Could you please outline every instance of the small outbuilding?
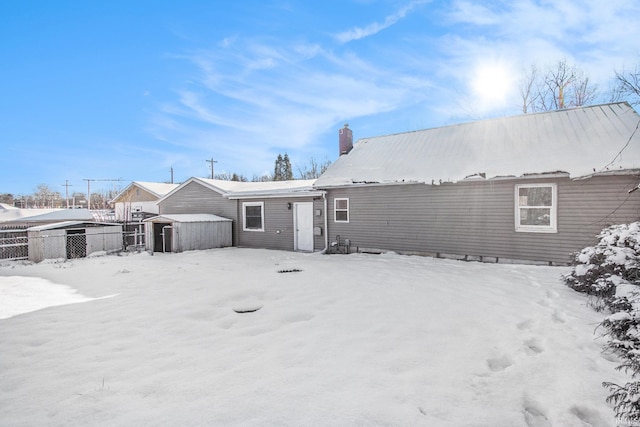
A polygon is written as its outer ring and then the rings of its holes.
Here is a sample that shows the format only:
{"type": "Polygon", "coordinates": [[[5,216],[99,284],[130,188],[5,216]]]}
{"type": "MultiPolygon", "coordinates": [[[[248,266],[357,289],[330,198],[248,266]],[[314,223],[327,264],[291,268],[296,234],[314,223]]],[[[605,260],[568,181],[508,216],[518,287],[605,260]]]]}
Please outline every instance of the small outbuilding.
{"type": "Polygon", "coordinates": [[[111,253],[122,250],[122,225],[114,223],[105,223],[81,221],[65,221],[56,223],[32,227],[27,229],[28,243],[28,257],[30,261],[39,262],[48,259],[67,259],[82,258],[98,252],[111,253]]]}
{"type": "Polygon", "coordinates": [[[145,234],[146,250],[156,252],[180,252],[192,250],[201,250],[226,247],[232,246],[232,220],[212,214],[163,214],[145,220],[145,234]]]}

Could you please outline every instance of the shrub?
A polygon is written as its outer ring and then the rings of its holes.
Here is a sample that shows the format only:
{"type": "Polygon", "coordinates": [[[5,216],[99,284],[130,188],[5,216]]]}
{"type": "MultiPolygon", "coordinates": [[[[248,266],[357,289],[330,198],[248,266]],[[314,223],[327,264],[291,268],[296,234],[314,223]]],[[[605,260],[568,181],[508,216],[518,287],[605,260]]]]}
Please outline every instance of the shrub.
{"type": "Polygon", "coordinates": [[[630,374],[632,380],[623,385],[607,382],[602,383],[610,392],[607,402],[613,404],[616,417],[621,421],[635,423],[640,422],[640,296],[638,285],[640,285],[640,221],[629,224],[616,225],[604,229],[598,237],[598,242],[595,246],[586,248],[576,255],[572,272],[562,277],[566,284],[574,290],[593,296],[592,306],[599,311],[607,311],[609,314],[599,326],[609,338],[605,348],[621,359],[621,364],[616,369],[630,374]]]}
{"type": "Polygon", "coordinates": [[[629,283],[639,285],[640,253],[640,221],[629,224],[615,225],[604,229],[598,236],[598,243],[594,246],[585,248],[575,256],[574,267],[571,273],[563,277],[567,285],[577,291],[596,297],[594,304],[595,308],[600,310],[610,308],[617,304],[616,300],[621,296],[616,296],[616,291],[619,286],[629,283]]]}

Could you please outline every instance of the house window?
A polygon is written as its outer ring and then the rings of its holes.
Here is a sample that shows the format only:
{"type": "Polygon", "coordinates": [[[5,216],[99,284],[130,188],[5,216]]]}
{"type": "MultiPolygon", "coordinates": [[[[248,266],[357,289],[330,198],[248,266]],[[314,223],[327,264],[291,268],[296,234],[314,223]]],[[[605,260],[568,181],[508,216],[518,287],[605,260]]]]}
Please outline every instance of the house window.
{"type": "Polygon", "coordinates": [[[334,201],[334,222],[349,222],[349,198],[335,198],[334,201]]]}
{"type": "Polygon", "coordinates": [[[515,223],[516,231],[521,232],[557,232],[557,189],[556,184],[529,184],[527,185],[516,185],[515,192],[516,201],[515,212],[515,223]]]}
{"type": "Polygon", "coordinates": [[[264,202],[248,202],[243,204],[243,231],[264,231],[264,202]]]}

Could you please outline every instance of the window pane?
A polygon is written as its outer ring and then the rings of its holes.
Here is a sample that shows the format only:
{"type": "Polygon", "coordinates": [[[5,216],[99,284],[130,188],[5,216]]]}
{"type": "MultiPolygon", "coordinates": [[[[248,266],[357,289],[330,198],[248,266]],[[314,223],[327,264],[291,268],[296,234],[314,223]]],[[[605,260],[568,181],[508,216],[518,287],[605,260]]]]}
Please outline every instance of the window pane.
{"type": "Polygon", "coordinates": [[[246,216],[249,217],[260,217],[261,215],[261,206],[246,206],[246,216]]]}
{"type": "Polygon", "coordinates": [[[551,209],[547,208],[520,208],[520,225],[526,226],[530,225],[551,226],[551,209]]]}
{"type": "Polygon", "coordinates": [[[523,188],[519,188],[519,206],[552,206],[552,193],[553,195],[552,187],[527,187],[523,188]]]}
{"type": "Polygon", "coordinates": [[[262,229],[262,206],[245,206],[245,228],[250,229],[262,229]]]}
{"type": "Polygon", "coordinates": [[[336,202],[336,209],[340,209],[344,210],[348,209],[348,200],[344,199],[336,199],[335,204],[336,202]]]}
{"type": "Polygon", "coordinates": [[[335,216],[335,220],[338,221],[347,221],[348,219],[348,212],[346,211],[336,211],[335,216]]]}
{"type": "Polygon", "coordinates": [[[247,217],[245,227],[251,229],[261,229],[262,227],[262,221],[260,216],[256,217],[247,217]]]}

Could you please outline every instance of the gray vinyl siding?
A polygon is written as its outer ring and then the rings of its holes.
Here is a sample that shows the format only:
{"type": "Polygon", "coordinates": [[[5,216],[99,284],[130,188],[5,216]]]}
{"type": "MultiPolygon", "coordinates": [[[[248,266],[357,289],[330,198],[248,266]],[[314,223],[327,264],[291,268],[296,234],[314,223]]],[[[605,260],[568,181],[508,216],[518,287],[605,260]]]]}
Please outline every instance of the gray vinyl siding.
{"type": "Polygon", "coordinates": [[[322,197],[314,199],[314,228],[319,229],[321,234],[319,235],[314,235],[314,251],[321,251],[325,249],[325,234],[328,230],[325,230],[325,221],[324,219],[327,214],[324,209],[324,201],[322,197]]]}
{"type": "Polygon", "coordinates": [[[352,245],[362,249],[377,249],[430,254],[440,254],[566,264],[571,261],[571,254],[594,242],[597,234],[607,225],[634,221],[640,219],[640,195],[627,193],[629,189],[637,185],[638,177],[628,176],[602,176],[576,181],[565,178],[556,179],[496,180],[465,182],[432,186],[422,184],[355,187],[328,190],[329,240],[334,240],[336,235],[351,239],[352,245]],[[558,233],[515,232],[515,184],[557,183],[558,233]],[[349,198],[349,223],[334,223],[334,198],[349,198]]]}
{"type": "Polygon", "coordinates": [[[232,245],[232,229],[230,221],[214,221],[210,222],[191,222],[183,223],[173,222],[172,252],[180,252],[192,250],[198,250],[227,247],[232,245]]]}
{"type": "Polygon", "coordinates": [[[217,215],[224,218],[232,219],[232,229],[233,245],[237,245],[238,239],[238,232],[237,201],[224,198],[223,195],[196,182],[191,182],[166,198],[159,203],[159,214],[182,214],[205,213],[217,215]]]}
{"type": "Polygon", "coordinates": [[[181,214],[208,213],[231,219],[236,220],[236,201],[224,198],[221,194],[196,182],[191,182],[168,197],[159,203],[159,214],[181,214]]]}
{"type": "MultiPolygon", "coordinates": [[[[276,198],[254,199],[239,200],[237,213],[238,219],[238,246],[244,247],[263,248],[293,251],[294,247],[293,208],[288,210],[288,203],[292,204],[302,202],[312,202],[313,198],[304,198],[296,197],[294,198],[276,198]],[[242,206],[243,202],[264,202],[264,231],[244,231],[242,206]]],[[[317,240],[322,237],[314,236],[314,247],[318,247],[317,240]]],[[[314,226],[316,222],[316,218],[314,213],[314,226]]]]}

